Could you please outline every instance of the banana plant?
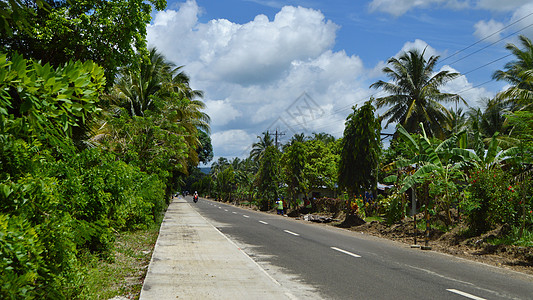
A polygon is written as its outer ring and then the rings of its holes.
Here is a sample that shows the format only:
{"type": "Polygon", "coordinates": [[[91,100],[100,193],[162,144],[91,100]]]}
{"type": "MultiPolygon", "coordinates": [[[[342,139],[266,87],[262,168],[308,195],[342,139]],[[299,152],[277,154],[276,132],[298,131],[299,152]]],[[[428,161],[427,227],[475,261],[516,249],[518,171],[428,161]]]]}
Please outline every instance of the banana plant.
{"type": "MultiPolygon", "coordinates": [[[[452,137],[438,144],[432,144],[428,137],[422,124],[420,124],[421,130],[421,134],[418,139],[414,139],[403,126],[398,125],[397,130],[399,136],[416,155],[411,159],[402,159],[395,162],[394,164],[397,169],[402,170],[410,169],[409,175],[405,177],[399,182],[401,194],[416,185],[421,186],[436,198],[440,198],[439,204],[447,211],[447,223],[451,223],[450,207],[457,189],[454,183],[457,179],[461,179],[464,175],[461,170],[462,164],[466,158],[460,155],[453,150],[457,147],[459,137],[464,135],[464,131],[453,135],[452,137]]],[[[425,195],[426,209],[426,220],[429,216],[428,211],[432,205],[429,195],[425,195]]],[[[387,181],[398,180],[397,176],[388,176],[387,181]]]]}

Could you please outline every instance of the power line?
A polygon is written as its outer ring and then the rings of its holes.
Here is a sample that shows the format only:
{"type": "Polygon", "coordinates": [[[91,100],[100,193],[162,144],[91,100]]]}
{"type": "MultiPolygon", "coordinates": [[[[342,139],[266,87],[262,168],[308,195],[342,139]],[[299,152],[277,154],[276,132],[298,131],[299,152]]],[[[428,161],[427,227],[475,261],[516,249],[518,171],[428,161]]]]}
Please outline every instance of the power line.
{"type": "Polygon", "coordinates": [[[441,62],[442,62],[460,53],[465,51],[470,48],[482,42],[499,33],[505,30],[515,24],[523,20],[532,15],[533,15],[533,12],[523,17],[508,25],[497,31],[474,43],[464,48],[459,50],[453,54],[447,57],[442,59],[441,62]]]}
{"type": "MultiPolygon", "coordinates": [[[[505,30],[523,20],[533,15],[533,12],[509,24],[501,29],[466,47],[461,49],[449,56],[442,59],[441,63],[471,48],[476,45],[505,30]]],[[[533,26],[533,23],[523,27],[509,34],[504,37],[458,59],[448,65],[451,65],[463,60],[488,48],[528,28],[533,26]]],[[[356,105],[365,100],[376,96],[380,92],[375,92],[348,105],[338,108],[330,113],[316,118],[315,120],[335,115],[356,105]]],[[[469,71],[463,73],[460,75],[467,75],[489,65],[508,57],[512,56],[514,54],[509,54],[484,64],[469,71]]],[[[463,93],[487,84],[495,80],[492,79],[476,85],[458,92],[458,94],[463,93]]],[[[331,122],[321,126],[321,129],[338,122],[331,122]]],[[[249,146],[242,152],[240,156],[246,155],[247,150],[252,147],[249,146]]],[[[306,122],[292,124],[292,126],[301,126],[306,124],[306,122]]],[[[276,147],[278,144],[277,139],[278,135],[286,135],[284,134],[278,133],[276,128],[276,147]]]]}
{"type": "Polygon", "coordinates": [[[482,51],[483,50],[498,43],[507,38],[510,37],[523,30],[533,26],[533,23],[520,29],[494,42],[467,55],[450,63],[450,65],[454,64],[464,59],[482,51]]]}

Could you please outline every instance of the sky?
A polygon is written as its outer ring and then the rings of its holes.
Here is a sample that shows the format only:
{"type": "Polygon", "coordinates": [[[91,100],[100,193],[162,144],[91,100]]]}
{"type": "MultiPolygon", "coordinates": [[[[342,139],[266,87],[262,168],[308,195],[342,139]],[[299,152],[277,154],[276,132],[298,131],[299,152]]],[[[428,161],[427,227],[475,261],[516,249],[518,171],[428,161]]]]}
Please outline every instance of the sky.
{"type": "MultiPolygon", "coordinates": [[[[533,39],[533,0],[304,0],[196,0],[178,1],[168,0],[167,10],[153,13],[151,23],[146,30],[149,47],[156,47],[167,59],[183,69],[190,77],[191,88],[204,91],[205,112],[211,116],[211,138],[215,156],[213,162],[219,158],[247,157],[253,144],[263,132],[278,133],[279,143],[286,143],[296,133],[312,134],[322,132],[341,138],[344,128],[344,122],[354,105],[361,105],[372,97],[385,96],[380,90],[370,89],[370,85],[379,80],[388,80],[381,71],[387,64],[387,60],[411,49],[424,50],[427,58],[433,55],[440,56],[435,72],[446,69],[463,74],[442,87],[440,91],[460,94],[470,107],[480,106],[481,100],[489,98],[507,87],[506,83],[492,80],[492,74],[514,58],[505,47],[508,42],[519,46],[518,34],[533,39]]],[[[394,126],[390,125],[382,131],[394,133],[394,126]]]]}

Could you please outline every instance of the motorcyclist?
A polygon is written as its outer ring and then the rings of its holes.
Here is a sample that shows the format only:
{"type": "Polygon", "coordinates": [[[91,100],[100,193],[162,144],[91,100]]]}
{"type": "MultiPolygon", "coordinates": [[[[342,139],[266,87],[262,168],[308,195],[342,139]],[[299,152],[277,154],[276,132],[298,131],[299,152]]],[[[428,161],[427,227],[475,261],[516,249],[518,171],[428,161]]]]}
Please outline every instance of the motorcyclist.
{"type": "Polygon", "coordinates": [[[193,199],[195,203],[198,201],[198,194],[196,190],[194,193],[193,199]]]}

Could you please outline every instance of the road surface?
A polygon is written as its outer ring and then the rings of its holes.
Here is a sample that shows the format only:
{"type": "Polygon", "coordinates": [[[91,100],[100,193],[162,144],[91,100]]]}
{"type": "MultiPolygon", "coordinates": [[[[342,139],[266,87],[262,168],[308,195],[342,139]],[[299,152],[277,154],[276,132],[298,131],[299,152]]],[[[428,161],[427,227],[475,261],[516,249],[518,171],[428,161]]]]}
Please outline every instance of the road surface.
{"type": "MultiPolygon", "coordinates": [[[[429,251],[413,249],[406,245],[362,234],[333,227],[293,220],[286,217],[243,209],[213,201],[202,199],[196,204],[188,197],[192,207],[238,245],[261,266],[283,285],[289,286],[291,281],[300,282],[315,289],[323,299],[533,299],[533,277],[512,271],[429,251]]],[[[298,289],[291,292],[298,298],[298,289]]]]}

